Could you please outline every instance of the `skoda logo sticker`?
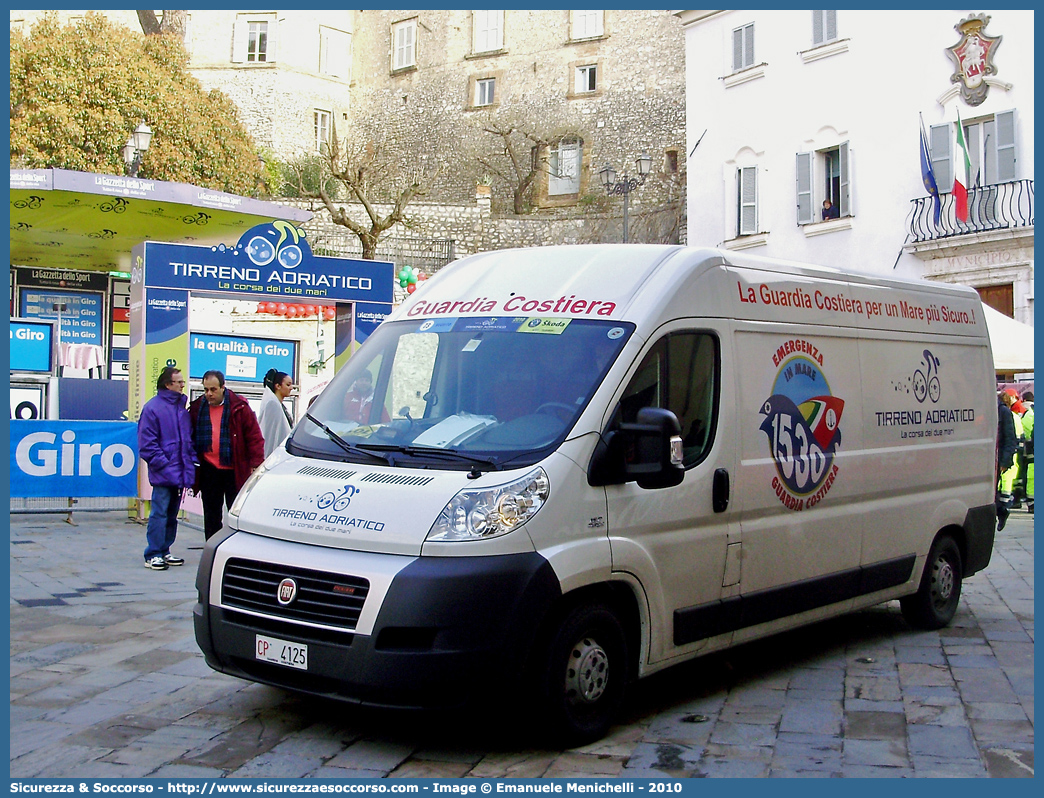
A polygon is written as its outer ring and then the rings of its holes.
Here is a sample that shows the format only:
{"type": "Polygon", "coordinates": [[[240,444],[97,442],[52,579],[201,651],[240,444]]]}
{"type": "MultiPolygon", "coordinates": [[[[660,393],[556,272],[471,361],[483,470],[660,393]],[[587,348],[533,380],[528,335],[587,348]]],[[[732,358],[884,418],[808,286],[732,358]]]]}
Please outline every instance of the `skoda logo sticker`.
{"type": "Polygon", "coordinates": [[[279,583],[277,591],[277,601],[282,606],[290,605],[296,599],[298,587],[296,581],[290,578],[285,578],[279,583]]]}

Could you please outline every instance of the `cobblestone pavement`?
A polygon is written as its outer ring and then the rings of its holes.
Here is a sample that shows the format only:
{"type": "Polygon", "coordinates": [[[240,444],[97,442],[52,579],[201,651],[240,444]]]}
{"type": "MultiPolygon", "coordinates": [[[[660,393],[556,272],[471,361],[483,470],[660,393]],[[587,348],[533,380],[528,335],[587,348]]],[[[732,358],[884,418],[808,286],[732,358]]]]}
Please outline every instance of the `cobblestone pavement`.
{"type": "Polygon", "coordinates": [[[117,513],[77,514],[71,527],[61,515],[11,516],[10,776],[21,777],[486,777],[830,777],[1033,776],[1033,516],[1016,511],[998,539],[990,567],[966,582],[959,614],[950,628],[930,633],[909,630],[895,602],[687,663],[645,680],[631,693],[624,719],[603,741],[571,751],[542,750],[506,716],[493,711],[436,715],[366,710],[305,698],[211,672],[194,643],[191,614],[202,533],[183,524],[174,550],[187,558],[186,566],[156,573],[141,567],[145,529],[117,513]]]}

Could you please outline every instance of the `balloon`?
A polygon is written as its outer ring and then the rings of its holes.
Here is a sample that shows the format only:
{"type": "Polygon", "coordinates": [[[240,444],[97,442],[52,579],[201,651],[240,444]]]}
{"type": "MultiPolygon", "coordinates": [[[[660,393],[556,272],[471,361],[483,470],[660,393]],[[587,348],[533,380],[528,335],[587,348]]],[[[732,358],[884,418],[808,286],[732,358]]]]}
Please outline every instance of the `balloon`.
{"type": "Polygon", "coordinates": [[[273,302],[266,302],[265,305],[265,312],[271,314],[275,314],[277,310],[277,305],[273,302]]]}
{"type": "Polygon", "coordinates": [[[409,294],[415,293],[417,286],[415,282],[407,284],[406,289],[409,294]]]}
{"type": "Polygon", "coordinates": [[[288,306],[284,303],[281,302],[276,305],[276,314],[281,316],[285,316],[287,314],[288,306]]]}
{"type": "Polygon", "coordinates": [[[332,306],[324,308],[324,316],[327,320],[331,320],[335,319],[336,315],[336,308],[332,306]]]}
{"type": "Polygon", "coordinates": [[[409,274],[408,268],[405,267],[399,271],[398,276],[401,280],[408,278],[409,274]]]}
{"type": "Polygon", "coordinates": [[[287,307],[286,316],[289,318],[294,318],[299,315],[298,306],[294,305],[290,305],[287,307]]]}
{"type": "Polygon", "coordinates": [[[418,279],[416,275],[415,274],[411,274],[411,275],[408,279],[408,283],[412,285],[412,284],[416,284],[418,279]]]}
{"type": "Polygon", "coordinates": [[[256,309],[255,313],[262,314],[266,312],[267,303],[263,302],[259,302],[256,309]]]}
{"type": "Polygon", "coordinates": [[[404,288],[408,285],[408,279],[404,277],[401,277],[399,281],[400,286],[404,288]]]}
{"type": "Polygon", "coordinates": [[[304,316],[311,316],[316,315],[316,307],[310,304],[304,306],[304,316]]]}

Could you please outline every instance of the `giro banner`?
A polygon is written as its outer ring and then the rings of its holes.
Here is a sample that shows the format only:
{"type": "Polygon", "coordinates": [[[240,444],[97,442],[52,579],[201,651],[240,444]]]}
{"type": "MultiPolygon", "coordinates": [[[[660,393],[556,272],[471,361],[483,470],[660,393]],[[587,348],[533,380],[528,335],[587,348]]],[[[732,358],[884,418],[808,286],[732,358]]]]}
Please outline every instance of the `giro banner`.
{"type": "Polygon", "coordinates": [[[96,422],[11,420],[10,495],[14,497],[132,497],[136,495],[137,449],[137,424],[128,422],[96,422]]]}

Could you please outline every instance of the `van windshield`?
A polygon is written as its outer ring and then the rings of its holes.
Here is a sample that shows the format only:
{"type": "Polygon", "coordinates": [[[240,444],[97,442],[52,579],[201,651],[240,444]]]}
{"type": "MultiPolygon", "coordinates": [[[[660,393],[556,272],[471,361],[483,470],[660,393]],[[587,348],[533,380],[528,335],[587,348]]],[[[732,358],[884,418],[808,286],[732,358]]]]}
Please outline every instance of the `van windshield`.
{"type": "Polygon", "coordinates": [[[486,470],[522,466],[538,461],[568,433],[633,331],[634,324],[583,319],[486,317],[403,321],[381,324],[315,401],[290,438],[291,453],[356,462],[385,461],[393,465],[486,470]]]}

